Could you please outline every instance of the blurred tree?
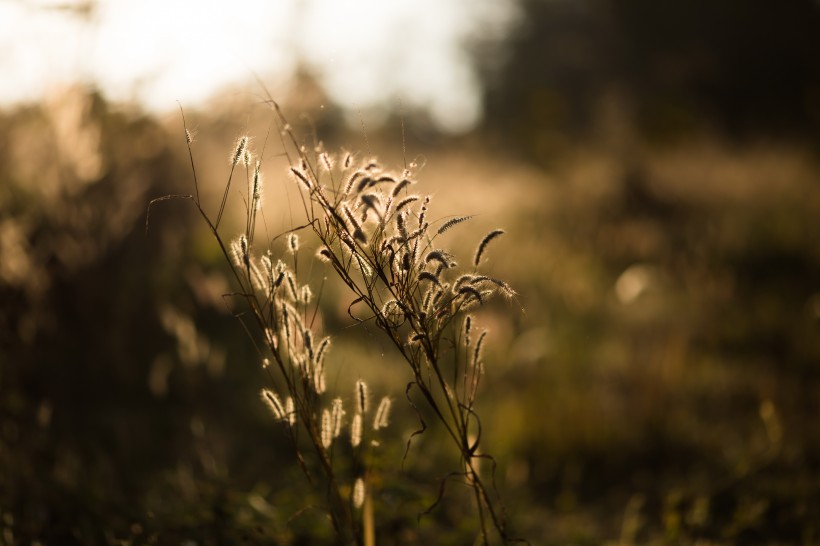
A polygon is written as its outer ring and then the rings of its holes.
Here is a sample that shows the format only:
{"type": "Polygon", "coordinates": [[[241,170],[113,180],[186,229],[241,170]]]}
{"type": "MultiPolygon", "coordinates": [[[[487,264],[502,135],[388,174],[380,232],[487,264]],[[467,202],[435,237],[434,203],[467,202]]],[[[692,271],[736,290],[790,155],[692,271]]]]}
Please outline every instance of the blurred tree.
{"type": "Polygon", "coordinates": [[[552,135],[588,135],[597,128],[600,102],[617,90],[625,109],[647,138],[662,138],[710,128],[737,137],[764,133],[820,139],[820,4],[812,0],[799,0],[777,4],[736,0],[708,1],[592,0],[524,0],[525,22],[512,39],[510,57],[504,68],[484,71],[487,84],[487,125],[521,137],[519,142],[536,153],[552,135]]]}

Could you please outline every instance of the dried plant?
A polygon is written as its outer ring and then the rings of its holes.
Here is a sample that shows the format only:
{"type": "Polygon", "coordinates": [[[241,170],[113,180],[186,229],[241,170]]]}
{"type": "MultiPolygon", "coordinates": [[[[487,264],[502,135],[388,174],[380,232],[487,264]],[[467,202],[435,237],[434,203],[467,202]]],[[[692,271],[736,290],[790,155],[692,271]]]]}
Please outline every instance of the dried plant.
{"type": "Polygon", "coordinates": [[[190,139],[186,139],[193,169],[195,195],[169,195],[153,200],[148,207],[168,199],[189,199],[195,204],[228,261],[238,289],[234,295],[246,302],[250,317],[265,340],[264,365],[271,383],[260,392],[263,401],[288,431],[299,466],[313,484],[316,479],[299,440],[306,438],[327,496],[326,509],[340,543],[373,544],[372,496],[368,483],[366,452],[379,444],[362,440],[364,434],[375,435],[388,425],[391,400],[385,396],[372,412],[366,383],[357,380],[354,388],[349,433],[356,468],[365,470],[343,484],[334,461],[334,442],[339,441],[346,413],[343,398],[326,393],[325,360],[331,341],[312,329],[318,308],[308,284],[301,285],[297,274],[300,243],[297,231],[308,229],[320,247],[315,256],[330,266],[354,295],[347,311],[355,321],[373,320],[409,366],[412,376],[404,392],[411,406],[417,410],[421,426],[407,441],[405,460],[413,438],[428,428],[417,405],[425,404],[445,432],[460,459],[459,468],[441,480],[438,497],[423,515],[430,512],[443,500],[447,481],[458,478],[472,489],[484,545],[497,537],[504,542],[526,542],[509,536],[502,504],[494,487],[495,460],[480,448],[481,424],[474,405],[484,369],[482,350],[487,331],[476,332],[470,311],[497,295],[510,298],[516,295],[507,283],[477,271],[489,243],[504,232],[496,229],[479,240],[471,269],[460,269],[452,253],[440,246],[441,235],[470,219],[468,215],[437,222],[430,220],[430,198],[410,193],[415,184],[413,165],[392,173],[372,159],[358,160],[348,152],[336,158],[317,145],[311,152],[299,142],[275,102],[271,103],[289,166],[289,173],[299,189],[306,222],[268,241],[259,242],[255,229],[262,191],[261,158],[254,163],[248,136],[239,137],[230,158],[230,173],[214,223],[204,210],[200,199],[190,139]],[[227,244],[219,230],[235,170],[242,163],[247,175],[245,230],[227,244]],[[285,236],[287,257],[274,255],[274,241],[285,236]],[[491,470],[489,477],[480,470],[484,460],[491,470]]]}

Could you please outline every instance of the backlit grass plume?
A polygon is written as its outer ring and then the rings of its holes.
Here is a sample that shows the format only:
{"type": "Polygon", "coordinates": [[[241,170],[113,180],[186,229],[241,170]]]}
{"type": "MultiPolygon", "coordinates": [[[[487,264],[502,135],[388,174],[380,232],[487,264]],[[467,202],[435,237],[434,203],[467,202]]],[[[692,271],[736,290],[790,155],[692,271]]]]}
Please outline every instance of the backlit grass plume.
{"type": "MultiPolygon", "coordinates": [[[[312,152],[300,144],[277,106],[272,102],[289,165],[288,174],[302,197],[303,224],[267,241],[256,237],[257,212],[261,212],[261,155],[254,164],[248,136],[238,139],[231,157],[230,172],[214,223],[200,199],[194,168],[195,195],[164,196],[151,202],[148,206],[170,199],[188,199],[194,203],[226,258],[237,288],[234,295],[245,302],[252,325],[264,339],[263,364],[269,380],[260,395],[275,420],[287,431],[299,465],[312,484],[319,480],[327,497],[326,510],[340,544],[371,544],[373,535],[373,495],[368,452],[380,444],[372,437],[388,426],[392,398],[384,396],[373,411],[367,384],[360,379],[346,395],[326,393],[330,338],[313,328],[318,307],[311,289],[298,276],[301,247],[319,247],[316,256],[350,289],[349,313],[358,321],[372,320],[407,364],[410,379],[405,392],[412,406],[426,405],[444,432],[459,463],[440,484],[440,495],[428,512],[445,499],[446,482],[456,478],[472,489],[479,524],[476,533],[485,545],[496,537],[505,542],[521,541],[510,537],[501,503],[495,491],[493,473],[479,472],[483,460],[495,469],[495,462],[480,445],[481,427],[475,404],[484,368],[482,348],[488,333],[479,329],[468,312],[497,296],[515,296],[507,283],[478,272],[490,242],[504,232],[496,229],[480,239],[469,270],[460,269],[455,254],[447,249],[443,235],[468,223],[470,215],[437,220],[430,216],[431,197],[410,193],[416,184],[412,167],[393,172],[371,158],[358,162],[350,152],[336,157],[320,148],[312,152]],[[245,230],[225,240],[218,227],[230,197],[231,181],[240,162],[247,168],[247,193],[242,195],[246,213],[245,230]],[[339,438],[346,425],[350,440],[342,450],[339,438]],[[342,454],[353,459],[340,463],[342,454]]],[[[421,427],[407,442],[428,428],[422,418],[421,427]]],[[[186,139],[193,166],[192,142],[186,139]]]]}
{"type": "MultiPolygon", "coordinates": [[[[472,343],[469,335],[462,335],[472,320],[466,313],[497,295],[511,297],[515,294],[506,282],[477,272],[490,242],[502,234],[503,230],[493,230],[479,241],[470,272],[460,271],[454,255],[443,247],[439,240],[445,233],[469,221],[471,216],[457,216],[435,225],[428,215],[432,198],[407,193],[416,184],[411,169],[392,173],[372,158],[358,164],[347,157],[341,161],[322,159],[328,155],[308,156],[279,114],[291,164],[301,165],[298,187],[302,194],[307,222],[321,245],[323,258],[352,292],[355,306],[362,310],[358,320],[373,319],[408,364],[412,376],[407,396],[421,398],[436,415],[462,460],[464,471],[461,476],[474,490],[483,543],[488,542],[491,528],[505,541],[510,540],[500,502],[479,473],[479,460],[493,460],[487,454],[479,454],[480,422],[474,406],[484,367],[481,349],[487,332],[479,332],[472,343]],[[337,165],[337,172],[326,168],[325,162],[337,165]]],[[[377,411],[374,429],[386,423],[386,415],[377,411]]],[[[357,398],[358,413],[365,413],[366,401],[357,398]]]]}

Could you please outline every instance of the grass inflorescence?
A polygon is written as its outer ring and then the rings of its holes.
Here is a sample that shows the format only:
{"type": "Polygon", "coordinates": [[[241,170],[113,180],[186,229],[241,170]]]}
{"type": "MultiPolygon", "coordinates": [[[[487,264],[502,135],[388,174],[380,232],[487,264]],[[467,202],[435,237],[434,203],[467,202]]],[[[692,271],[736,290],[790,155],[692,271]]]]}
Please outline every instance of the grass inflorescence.
{"type": "MultiPolygon", "coordinates": [[[[289,436],[297,462],[309,481],[326,492],[326,511],[340,543],[373,544],[373,484],[369,483],[369,452],[380,445],[373,437],[389,425],[392,398],[381,396],[375,410],[371,408],[368,384],[357,380],[350,398],[327,393],[327,359],[332,339],[313,329],[318,308],[309,285],[301,283],[298,271],[301,243],[297,230],[319,248],[316,254],[353,293],[349,315],[359,321],[372,320],[409,367],[410,379],[405,392],[411,407],[426,406],[450,440],[450,447],[459,457],[458,470],[447,473],[429,513],[444,499],[446,482],[457,479],[472,489],[481,543],[520,541],[511,537],[494,481],[495,460],[480,447],[482,426],[475,405],[484,367],[482,348],[488,332],[478,331],[469,311],[498,295],[509,297],[516,295],[507,283],[477,272],[489,243],[504,232],[498,228],[480,238],[470,272],[460,271],[454,255],[441,244],[441,235],[472,219],[467,215],[434,222],[428,220],[431,197],[408,192],[416,183],[412,167],[393,173],[371,157],[361,161],[347,151],[337,157],[318,147],[311,152],[299,143],[276,103],[271,102],[291,175],[302,200],[304,223],[267,241],[256,237],[257,214],[261,211],[262,161],[254,159],[249,136],[238,137],[230,159],[230,172],[214,222],[204,208],[194,172],[195,195],[162,196],[148,205],[175,198],[192,200],[225,256],[238,289],[234,295],[246,303],[250,320],[265,339],[261,359],[270,383],[261,390],[261,398],[289,436]],[[248,176],[244,230],[227,243],[220,229],[235,171],[243,163],[248,176]],[[334,450],[346,427],[350,450],[334,450]],[[285,254],[276,254],[274,241],[285,237],[285,254]],[[491,474],[481,473],[482,460],[492,467],[491,474]],[[339,464],[342,454],[353,458],[352,464],[339,464]],[[365,312],[350,313],[354,305],[365,312]]],[[[421,428],[408,439],[405,459],[413,438],[428,428],[420,412],[421,428]]],[[[193,167],[192,140],[185,136],[193,167]]]]}

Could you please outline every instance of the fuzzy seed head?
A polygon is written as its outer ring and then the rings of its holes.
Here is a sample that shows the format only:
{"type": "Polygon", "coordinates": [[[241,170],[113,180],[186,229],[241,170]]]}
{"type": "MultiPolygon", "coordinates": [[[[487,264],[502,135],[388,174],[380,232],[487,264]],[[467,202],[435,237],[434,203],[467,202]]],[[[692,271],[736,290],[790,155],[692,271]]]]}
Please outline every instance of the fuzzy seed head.
{"type": "Polygon", "coordinates": [[[239,161],[243,159],[249,140],[249,136],[241,136],[237,141],[235,147],[234,152],[232,156],[232,164],[235,166],[239,161]]]}
{"type": "Polygon", "coordinates": [[[231,253],[234,265],[238,268],[246,268],[249,262],[247,237],[243,234],[231,243],[231,253]]]}
{"type": "Polygon", "coordinates": [[[389,414],[391,406],[391,401],[389,397],[385,396],[381,400],[379,405],[376,411],[373,423],[373,429],[376,430],[387,427],[389,423],[389,414]]]}
{"type": "Polygon", "coordinates": [[[285,410],[288,420],[288,421],[291,426],[295,425],[296,421],[296,415],[294,401],[292,397],[287,397],[285,405],[285,410]]]}
{"type": "Polygon", "coordinates": [[[301,184],[303,184],[308,191],[312,190],[313,185],[306,175],[305,175],[303,171],[298,169],[294,167],[290,167],[290,171],[297,179],[301,184]]]}
{"type": "Polygon", "coordinates": [[[355,387],[356,407],[358,413],[363,415],[367,413],[368,407],[368,388],[366,383],[362,380],[358,380],[355,387]]]}
{"type": "Polygon", "coordinates": [[[366,174],[364,171],[359,170],[355,171],[349,176],[344,188],[343,195],[345,197],[349,195],[354,185],[358,179],[366,174]]]}
{"type": "Polygon", "coordinates": [[[408,237],[407,227],[405,221],[405,213],[401,212],[396,216],[396,221],[399,232],[404,241],[406,241],[408,237]]]}
{"type": "Polygon", "coordinates": [[[453,218],[446,222],[438,229],[437,234],[441,235],[447,231],[451,228],[473,217],[471,216],[465,216],[461,217],[457,217],[453,218]]]}
{"type": "Polygon", "coordinates": [[[365,486],[364,482],[362,478],[358,478],[355,483],[353,489],[353,502],[354,506],[358,509],[362,507],[364,503],[365,499],[365,486]]]}
{"type": "Polygon", "coordinates": [[[299,302],[305,305],[309,304],[312,298],[312,292],[309,285],[303,285],[300,291],[299,296],[299,302]]]}
{"type": "Polygon", "coordinates": [[[365,189],[373,184],[373,179],[367,176],[363,177],[360,181],[356,184],[356,194],[361,193],[365,189]]]}
{"type": "Polygon", "coordinates": [[[380,205],[380,200],[377,194],[366,194],[361,196],[361,200],[365,205],[367,209],[372,209],[377,210],[378,205],[380,205]]]}
{"type": "Polygon", "coordinates": [[[319,260],[325,263],[330,263],[332,255],[329,249],[324,246],[317,251],[316,256],[319,260]]]}
{"type": "Polygon", "coordinates": [[[321,441],[324,448],[327,449],[331,446],[333,437],[332,420],[330,411],[324,408],[322,415],[321,437],[321,441]]]}
{"type": "Polygon", "coordinates": [[[389,325],[396,327],[400,325],[404,320],[404,314],[397,300],[391,299],[385,303],[382,309],[382,315],[389,325]]]}
{"type": "Polygon", "coordinates": [[[358,447],[361,442],[362,438],[362,415],[358,413],[353,416],[351,427],[351,445],[354,447],[358,447]]]}
{"type": "Polygon", "coordinates": [[[496,229],[487,234],[478,245],[474,259],[474,265],[477,266],[479,265],[482,255],[488,244],[494,239],[498,237],[504,233],[504,231],[500,229],[496,229]]]}
{"type": "Polygon", "coordinates": [[[403,199],[396,204],[395,211],[400,212],[403,208],[419,199],[419,196],[415,195],[411,195],[403,199]]]}
{"type": "Polygon", "coordinates": [[[293,274],[289,271],[285,273],[285,278],[287,282],[287,287],[289,290],[289,297],[295,301],[298,297],[298,293],[296,285],[293,274]]]}
{"type": "Polygon", "coordinates": [[[260,170],[260,163],[257,161],[254,173],[252,187],[252,200],[253,208],[257,210],[261,207],[262,185],[263,179],[260,170]]]}
{"type": "Polygon", "coordinates": [[[286,343],[291,344],[291,334],[290,321],[288,309],[287,305],[283,303],[282,306],[282,325],[284,330],[286,343]]]}
{"type": "Polygon", "coordinates": [[[452,258],[448,253],[442,250],[438,249],[430,252],[426,255],[425,259],[425,263],[428,263],[432,261],[436,261],[442,264],[447,268],[451,262],[452,258]]]}
{"type": "Polygon", "coordinates": [[[343,204],[342,209],[350,225],[349,228],[355,233],[361,232],[361,226],[360,224],[352,213],[350,209],[347,204],[343,204]]]}
{"type": "Polygon", "coordinates": [[[340,434],[344,413],[343,406],[341,398],[335,398],[332,403],[331,416],[331,425],[333,438],[338,438],[340,434]]]}
{"type": "Polygon", "coordinates": [[[457,291],[457,295],[464,296],[466,302],[471,298],[475,298],[479,304],[483,303],[482,293],[477,290],[471,286],[463,286],[457,291]]]}
{"type": "Polygon", "coordinates": [[[425,280],[431,282],[436,285],[440,287],[440,282],[437,276],[432,273],[426,271],[422,271],[418,277],[419,281],[425,280]]]}
{"type": "Polygon", "coordinates": [[[290,233],[288,237],[288,249],[291,254],[297,254],[299,247],[299,239],[297,233],[290,233]]]}
{"type": "Polygon", "coordinates": [[[268,276],[270,278],[272,278],[273,266],[269,254],[265,254],[260,257],[260,262],[262,266],[264,271],[268,276]]]}
{"type": "Polygon", "coordinates": [[[327,152],[322,152],[319,157],[320,157],[320,161],[322,165],[328,172],[332,170],[333,165],[333,161],[327,152]]]}
{"type": "Polygon", "coordinates": [[[284,271],[280,271],[277,275],[277,276],[273,284],[274,288],[278,288],[282,283],[285,277],[285,273],[284,271]]]}
{"type": "Polygon", "coordinates": [[[319,365],[314,371],[314,386],[317,394],[323,394],[326,390],[326,381],[324,369],[324,365],[319,365]]]}
{"type": "Polygon", "coordinates": [[[330,346],[331,342],[331,337],[325,337],[320,341],[316,350],[316,354],[315,359],[318,364],[323,362],[326,353],[330,346]]]}
{"type": "Polygon", "coordinates": [[[313,343],[313,339],[311,330],[307,329],[303,333],[303,344],[308,354],[309,360],[313,362],[314,356],[313,343]]]}
{"type": "Polygon", "coordinates": [[[271,412],[277,420],[285,420],[286,416],[286,412],[278,395],[269,389],[262,389],[261,393],[261,397],[271,412]]]}
{"type": "Polygon", "coordinates": [[[483,342],[486,336],[487,332],[485,329],[480,335],[477,342],[474,350],[473,359],[473,366],[477,367],[479,362],[481,361],[481,358],[483,342]]]}
{"type": "Polygon", "coordinates": [[[413,183],[410,179],[404,178],[397,184],[393,187],[392,194],[393,197],[396,197],[402,190],[406,189],[409,185],[413,183]]]}

